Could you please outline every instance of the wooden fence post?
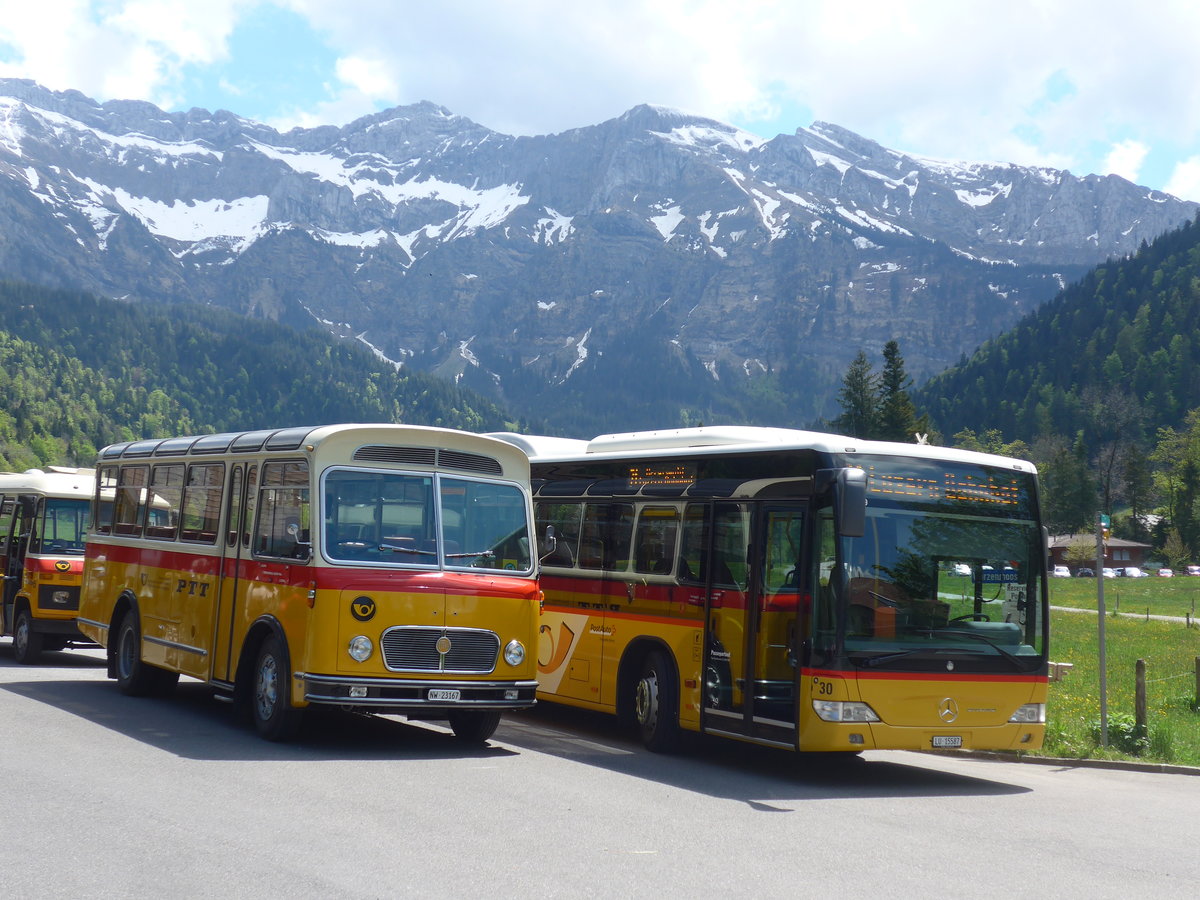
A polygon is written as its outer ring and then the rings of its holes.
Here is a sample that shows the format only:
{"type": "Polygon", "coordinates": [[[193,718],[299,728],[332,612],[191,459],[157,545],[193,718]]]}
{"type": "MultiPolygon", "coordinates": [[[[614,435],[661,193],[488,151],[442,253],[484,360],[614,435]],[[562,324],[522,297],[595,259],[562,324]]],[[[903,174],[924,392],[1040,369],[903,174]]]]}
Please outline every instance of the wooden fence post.
{"type": "Polygon", "coordinates": [[[1144,735],[1146,731],[1146,661],[1138,658],[1135,669],[1136,675],[1135,698],[1135,724],[1139,735],[1144,735]]]}

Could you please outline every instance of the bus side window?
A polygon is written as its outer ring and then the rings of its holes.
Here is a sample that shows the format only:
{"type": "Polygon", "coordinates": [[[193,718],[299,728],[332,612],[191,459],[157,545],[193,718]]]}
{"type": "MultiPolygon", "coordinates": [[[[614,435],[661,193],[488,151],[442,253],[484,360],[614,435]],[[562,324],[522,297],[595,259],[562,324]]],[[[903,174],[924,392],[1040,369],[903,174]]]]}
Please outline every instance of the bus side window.
{"type": "Polygon", "coordinates": [[[98,534],[109,534],[113,531],[114,511],[114,501],[118,478],[118,469],[114,466],[106,466],[101,468],[97,480],[96,492],[93,500],[92,523],[93,530],[98,534]]]}
{"type": "Polygon", "coordinates": [[[641,510],[637,521],[635,537],[635,571],[639,573],[654,574],[666,574],[670,573],[674,556],[678,529],[679,512],[673,507],[646,507],[641,510]]]}
{"type": "Polygon", "coordinates": [[[580,568],[625,571],[628,567],[632,535],[633,509],[631,504],[608,503],[604,504],[589,503],[585,505],[584,518],[581,532],[578,563],[580,568]]]}
{"type": "Polygon", "coordinates": [[[189,467],[182,505],[182,528],[181,537],[185,540],[213,544],[217,542],[224,478],[224,463],[203,464],[194,464],[189,467]]]}
{"type": "Polygon", "coordinates": [[[259,504],[254,551],[256,555],[306,561],[311,557],[308,470],[306,462],[264,463],[262,485],[259,494],[259,504]]]}
{"type": "Polygon", "coordinates": [[[184,467],[181,463],[173,465],[156,465],[153,470],[148,500],[147,516],[145,532],[147,537],[173,541],[177,531],[180,505],[183,487],[184,467]]]}
{"type": "Polygon", "coordinates": [[[7,496],[0,500],[0,555],[6,555],[10,529],[12,522],[12,514],[15,502],[13,497],[7,496]]]}
{"type": "Polygon", "coordinates": [[[707,507],[702,504],[689,504],[686,509],[678,565],[677,576],[680,581],[692,583],[704,583],[706,575],[706,568],[703,561],[707,539],[707,507]]]}
{"type": "Polygon", "coordinates": [[[121,467],[116,495],[115,519],[113,529],[116,534],[131,536],[142,536],[143,510],[149,479],[149,467],[145,465],[128,465],[121,467]]]}
{"type": "Polygon", "coordinates": [[[553,526],[555,533],[556,541],[554,550],[542,560],[543,564],[551,566],[574,567],[579,545],[580,523],[583,507],[581,503],[567,502],[538,502],[536,510],[536,531],[540,537],[545,535],[547,526],[553,526]]]}

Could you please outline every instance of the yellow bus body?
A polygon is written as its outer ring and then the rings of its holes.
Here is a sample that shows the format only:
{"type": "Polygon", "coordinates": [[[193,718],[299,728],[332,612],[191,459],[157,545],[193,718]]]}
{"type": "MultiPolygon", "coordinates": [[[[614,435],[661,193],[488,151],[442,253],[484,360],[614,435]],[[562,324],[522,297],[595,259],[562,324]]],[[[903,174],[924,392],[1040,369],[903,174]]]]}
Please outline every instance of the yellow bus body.
{"type": "Polygon", "coordinates": [[[0,473],[0,573],[4,574],[3,601],[0,610],[0,634],[13,635],[14,655],[19,662],[29,664],[38,661],[42,649],[53,650],[85,641],[76,624],[83,565],[84,538],[94,481],[94,470],[62,467],[50,467],[18,473],[0,473]]]}
{"type": "MultiPolygon", "coordinates": [[[[533,656],[540,613],[540,597],[531,545],[527,460],[502,442],[442,429],[379,425],[332,427],[226,437],[222,452],[204,448],[176,456],[174,444],[117,445],[100,453],[100,484],[117,496],[115,517],[90,534],[79,618],[81,630],[107,649],[110,673],[136,693],[163,683],[162,672],[206,681],[254,709],[264,693],[261,680],[286,697],[287,711],[322,704],[429,719],[448,718],[459,735],[476,738],[500,710],[530,707],[535,701],[536,661],[533,656]],[[173,502],[169,487],[122,487],[122,466],[210,466],[212,515],[200,529],[189,529],[187,488],[173,502]],[[486,507],[490,495],[501,496],[522,527],[501,546],[460,554],[446,535],[472,524],[448,505],[473,491],[473,508],[486,507]],[[416,551],[413,537],[388,533],[421,523],[404,517],[403,495],[390,500],[360,490],[362,504],[333,498],[338,490],[359,490],[358,482],[372,490],[435,490],[412,501],[424,505],[432,549],[416,551]],[[121,491],[142,500],[141,522],[121,523],[121,491]],[[266,484],[271,464],[290,467],[291,486],[266,484]],[[272,530],[267,509],[296,513],[294,525],[272,530]],[[119,629],[135,622],[136,657],[120,645],[119,629]],[[261,657],[272,638],[279,650],[265,663],[261,657]],[[273,682],[265,668],[287,672],[283,683],[273,682]],[[436,516],[429,511],[437,490],[442,491],[436,516]],[[377,532],[370,541],[361,535],[372,522],[377,532]],[[339,541],[338,534],[351,530],[355,540],[339,541]],[[183,514],[166,513],[182,502],[183,514]],[[370,648],[355,658],[351,649],[370,648]],[[239,496],[235,484],[249,485],[239,496]]],[[[259,725],[265,736],[282,740],[296,729],[259,725]]]]}
{"type": "Polygon", "coordinates": [[[600,436],[590,441],[500,434],[530,456],[537,524],[557,534],[541,565],[546,602],[538,643],[539,698],[615,714],[633,722],[650,749],[670,749],[679,728],[796,750],[856,752],[868,749],[1037,750],[1044,740],[1049,625],[1044,546],[1034,466],[1023,461],[947,448],[862,441],[841,436],[770,428],[704,427],[600,436]]]}

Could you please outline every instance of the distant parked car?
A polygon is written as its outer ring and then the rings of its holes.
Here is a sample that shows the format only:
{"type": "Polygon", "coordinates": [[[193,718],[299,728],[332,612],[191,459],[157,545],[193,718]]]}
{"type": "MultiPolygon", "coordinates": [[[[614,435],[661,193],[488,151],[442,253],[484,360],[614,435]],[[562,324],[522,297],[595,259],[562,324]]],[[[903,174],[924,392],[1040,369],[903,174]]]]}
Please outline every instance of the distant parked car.
{"type": "Polygon", "coordinates": [[[1067,566],[1063,565],[1057,565],[1053,567],[1051,574],[1054,577],[1070,577],[1070,572],[1067,566]]]}
{"type": "Polygon", "coordinates": [[[1126,577],[1135,578],[1146,577],[1148,574],[1138,567],[1134,566],[1127,566],[1118,573],[1126,577]]]}
{"type": "Polygon", "coordinates": [[[1194,565],[1188,565],[1186,568],[1186,574],[1190,576],[1200,576],[1200,566],[1194,565]]]}
{"type": "Polygon", "coordinates": [[[970,565],[963,563],[956,563],[954,566],[954,574],[962,576],[970,576],[972,572],[970,565]]]}
{"type": "Polygon", "coordinates": [[[1086,567],[1081,567],[1076,570],[1075,577],[1094,577],[1095,575],[1093,569],[1086,567]]]}
{"type": "Polygon", "coordinates": [[[1108,567],[1104,567],[1102,570],[1102,576],[1106,578],[1113,578],[1117,577],[1117,572],[1114,568],[1108,567]]]}
{"type": "Polygon", "coordinates": [[[1172,569],[1164,567],[1159,569],[1157,573],[1159,577],[1173,577],[1174,573],[1172,569]]]}

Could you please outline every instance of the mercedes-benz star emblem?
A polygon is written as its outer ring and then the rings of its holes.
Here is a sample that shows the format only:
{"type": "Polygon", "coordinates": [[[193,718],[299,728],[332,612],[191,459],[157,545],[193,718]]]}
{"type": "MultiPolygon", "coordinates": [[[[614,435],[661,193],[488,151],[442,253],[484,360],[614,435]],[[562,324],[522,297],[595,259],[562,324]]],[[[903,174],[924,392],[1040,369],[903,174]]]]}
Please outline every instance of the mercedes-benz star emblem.
{"type": "Polygon", "coordinates": [[[945,698],[940,702],[938,711],[939,719],[945,723],[949,724],[954,722],[957,718],[959,710],[956,701],[951,698],[945,698]]]}

